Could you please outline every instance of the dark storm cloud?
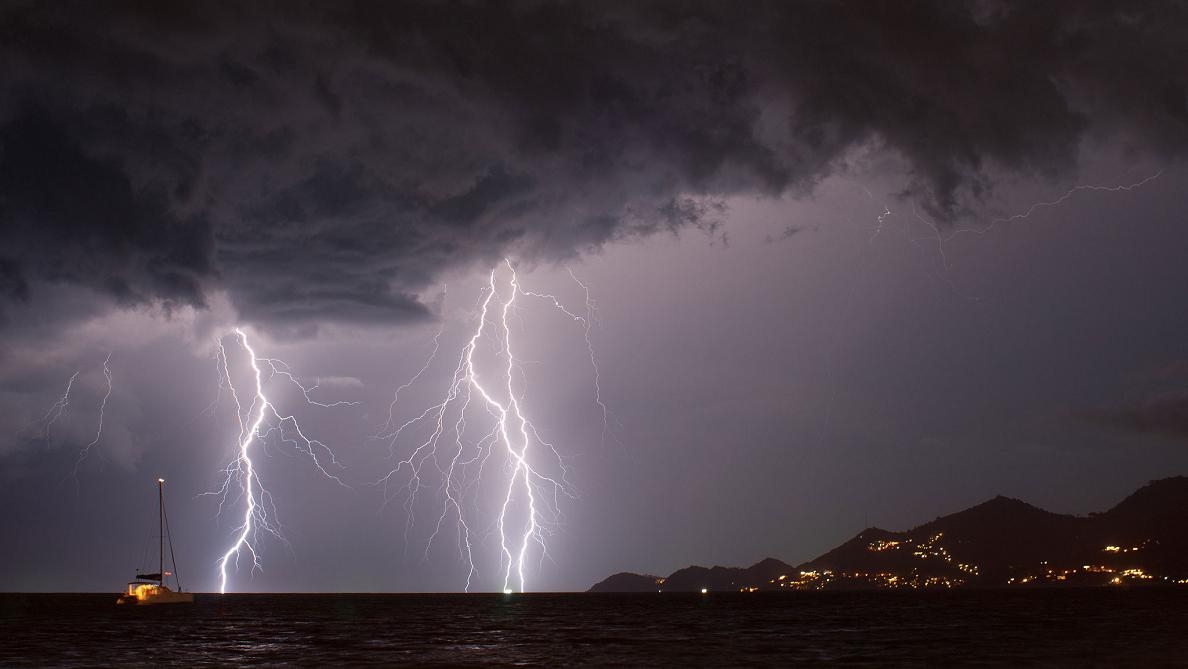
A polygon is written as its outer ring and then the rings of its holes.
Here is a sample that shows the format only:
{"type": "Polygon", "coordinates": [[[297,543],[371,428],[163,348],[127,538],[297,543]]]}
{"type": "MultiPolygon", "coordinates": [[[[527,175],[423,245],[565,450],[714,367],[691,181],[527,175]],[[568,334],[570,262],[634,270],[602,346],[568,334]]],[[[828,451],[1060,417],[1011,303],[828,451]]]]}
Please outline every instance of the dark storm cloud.
{"type": "Polygon", "coordinates": [[[150,188],[136,192],[118,162],[90,157],[71,139],[69,132],[35,108],[10,120],[0,133],[4,151],[0,167],[0,191],[3,195],[4,257],[0,264],[4,292],[19,299],[27,296],[26,276],[94,285],[123,303],[138,303],[154,297],[194,304],[202,304],[202,281],[212,273],[213,238],[211,227],[198,215],[183,221],[169,208],[167,194],[150,188]]]}
{"type": "Polygon", "coordinates": [[[694,226],[713,230],[722,217],[721,198],[737,193],[807,193],[857,148],[875,146],[904,157],[911,170],[908,195],[943,222],[958,218],[994,185],[994,174],[1055,177],[1073,168],[1086,139],[1119,138],[1136,150],[1173,160],[1188,146],[1188,8],[1174,3],[946,3],[425,3],[225,4],[8,3],[0,12],[0,230],[0,293],[10,300],[29,295],[29,282],[68,282],[89,286],[125,304],[158,302],[201,305],[211,290],[224,288],[245,318],[266,326],[293,328],[326,321],[369,322],[418,317],[427,312],[417,295],[444,271],[512,254],[525,259],[562,259],[619,239],[694,226]]]}
{"type": "Polygon", "coordinates": [[[1134,394],[1140,399],[1117,402],[1092,408],[1082,413],[1082,417],[1096,423],[1135,433],[1160,435],[1180,439],[1188,439],[1188,392],[1183,389],[1188,383],[1188,361],[1176,360],[1153,369],[1147,370],[1135,379],[1144,389],[1134,394]]]}
{"type": "Polygon", "coordinates": [[[1139,433],[1156,434],[1188,440],[1188,391],[1175,391],[1153,397],[1141,402],[1112,407],[1102,407],[1087,412],[1087,417],[1096,422],[1139,433]]]}

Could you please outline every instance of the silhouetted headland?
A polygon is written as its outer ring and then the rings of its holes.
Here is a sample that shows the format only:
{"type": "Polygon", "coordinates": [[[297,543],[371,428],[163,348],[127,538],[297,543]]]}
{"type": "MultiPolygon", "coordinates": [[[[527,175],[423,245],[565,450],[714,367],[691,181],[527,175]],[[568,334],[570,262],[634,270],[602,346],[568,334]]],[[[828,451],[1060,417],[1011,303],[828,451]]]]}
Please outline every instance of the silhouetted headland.
{"type": "Polygon", "coordinates": [[[690,566],[663,577],[620,572],[591,587],[590,592],[821,590],[827,589],[930,588],[1062,585],[1188,585],[1188,476],[1152,481],[1106,512],[1079,516],[1055,514],[1015,499],[1002,496],[900,533],[871,527],[831,551],[796,567],[770,557],[748,568],[690,566]]]}

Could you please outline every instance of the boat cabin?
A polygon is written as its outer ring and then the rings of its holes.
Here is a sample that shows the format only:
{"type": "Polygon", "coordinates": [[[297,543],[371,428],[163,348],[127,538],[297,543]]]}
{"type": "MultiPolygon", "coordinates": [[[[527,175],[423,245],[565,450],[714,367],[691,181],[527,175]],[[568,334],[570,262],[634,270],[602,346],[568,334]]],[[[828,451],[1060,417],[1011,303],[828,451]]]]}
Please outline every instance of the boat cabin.
{"type": "Polygon", "coordinates": [[[125,594],[128,597],[133,597],[139,601],[143,601],[160,594],[162,587],[159,583],[129,582],[125,594]]]}

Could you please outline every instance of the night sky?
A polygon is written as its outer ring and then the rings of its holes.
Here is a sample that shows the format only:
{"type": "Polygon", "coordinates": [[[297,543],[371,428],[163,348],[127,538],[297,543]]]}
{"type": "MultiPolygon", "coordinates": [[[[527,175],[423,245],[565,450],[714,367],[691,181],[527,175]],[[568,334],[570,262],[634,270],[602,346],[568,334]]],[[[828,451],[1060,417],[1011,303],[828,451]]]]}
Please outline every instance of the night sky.
{"type": "MultiPolygon", "coordinates": [[[[314,446],[329,479],[300,444],[272,431],[252,444],[253,461],[285,535],[257,537],[261,570],[230,569],[228,591],[459,591],[467,584],[455,513],[442,522],[441,455],[410,502],[405,469],[387,487],[373,485],[427,438],[425,426],[382,440],[394,393],[439,352],[390,410],[398,425],[443,400],[493,267],[506,282],[514,265],[522,290],[554,295],[579,321],[537,296],[520,296],[509,320],[516,354],[512,383],[542,442],[551,442],[567,467],[567,489],[527,562],[528,590],[580,590],[618,570],[665,574],[691,563],[744,566],[771,555],[793,563],[817,556],[870,525],[902,530],[1003,493],[1063,513],[1101,512],[1150,479],[1188,473],[1188,5],[1171,2],[937,2],[257,3],[0,2],[0,590],[115,591],[142,565],[160,475],[166,483],[180,575],[187,590],[218,590],[218,565],[244,516],[243,495],[218,496],[241,429],[222,364],[242,399],[251,397],[250,363],[233,330],[242,327],[259,356],[283,360],[317,403],[312,406],[283,375],[266,374],[269,399],[330,451],[314,446]],[[99,428],[106,359],[113,381],[99,428]],[[77,371],[61,416],[53,407],[77,371]],[[598,364],[597,393],[583,322],[598,364]]],[[[473,590],[503,587],[496,517],[510,462],[498,447],[462,506],[475,542],[473,590]]],[[[490,379],[506,364],[488,337],[480,360],[490,379]]],[[[470,444],[486,432],[476,403],[470,444]]]]}

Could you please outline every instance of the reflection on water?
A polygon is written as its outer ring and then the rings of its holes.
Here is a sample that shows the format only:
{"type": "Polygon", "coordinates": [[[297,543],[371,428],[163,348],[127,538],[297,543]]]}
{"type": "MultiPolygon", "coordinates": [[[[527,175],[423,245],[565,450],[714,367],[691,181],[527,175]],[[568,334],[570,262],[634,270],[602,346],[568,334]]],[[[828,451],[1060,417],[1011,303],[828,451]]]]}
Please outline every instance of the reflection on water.
{"type": "Polygon", "coordinates": [[[0,595],[0,666],[226,666],[272,664],[335,665],[454,665],[785,666],[796,663],[854,666],[1186,666],[1188,655],[1182,636],[1188,627],[1188,589],[965,591],[934,593],[761,593],[606,595],[578,594],[460,595],[199,595],[191,606],[116,607],[113,595],[0,595]]]}

